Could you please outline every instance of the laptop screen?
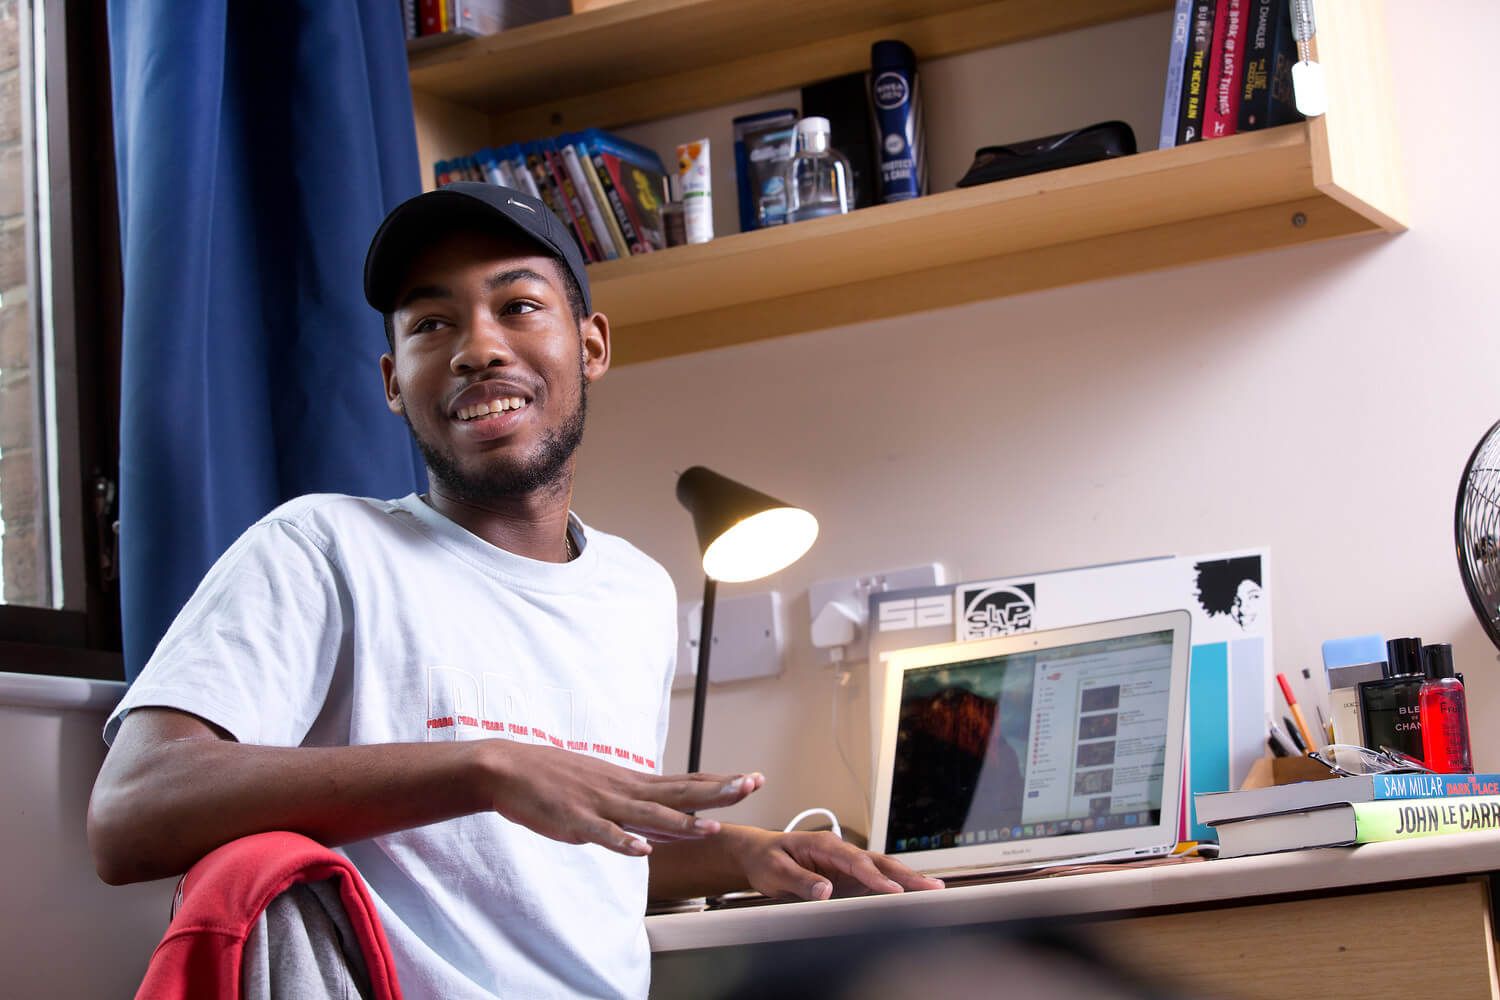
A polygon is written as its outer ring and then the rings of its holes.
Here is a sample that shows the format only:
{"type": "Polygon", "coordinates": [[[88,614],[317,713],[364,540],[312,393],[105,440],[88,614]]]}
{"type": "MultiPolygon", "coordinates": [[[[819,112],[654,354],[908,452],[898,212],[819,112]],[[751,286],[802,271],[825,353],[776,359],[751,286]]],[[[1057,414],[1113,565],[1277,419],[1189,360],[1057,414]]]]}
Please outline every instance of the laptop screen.
{"type": "Polygon", "coordinates": [[[1173,631],[1165,630],[990,657],[908,668],[903,673],[885,840],[886,853],[920,851],[1149,826],[1160,824],[1173,664],[1173,631]]]}

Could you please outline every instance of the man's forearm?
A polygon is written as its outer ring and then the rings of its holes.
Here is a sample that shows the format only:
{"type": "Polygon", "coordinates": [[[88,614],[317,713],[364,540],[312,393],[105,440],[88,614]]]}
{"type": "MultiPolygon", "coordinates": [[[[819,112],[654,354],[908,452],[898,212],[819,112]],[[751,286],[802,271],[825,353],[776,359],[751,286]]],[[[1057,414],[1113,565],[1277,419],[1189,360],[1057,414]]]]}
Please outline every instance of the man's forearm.
{"type": "Polygon", "coordinates": [[[277,748],[246,745],[215,738],[164,739],[126,753],[112,753],[102,770],[89,812],[89,836],[101,877],[115,885],[179,874],[215,847],[243,836],[271,830],[293,830],[331,847],[490,808],[481,743],[398,744],[329,748],[277,748]]]}

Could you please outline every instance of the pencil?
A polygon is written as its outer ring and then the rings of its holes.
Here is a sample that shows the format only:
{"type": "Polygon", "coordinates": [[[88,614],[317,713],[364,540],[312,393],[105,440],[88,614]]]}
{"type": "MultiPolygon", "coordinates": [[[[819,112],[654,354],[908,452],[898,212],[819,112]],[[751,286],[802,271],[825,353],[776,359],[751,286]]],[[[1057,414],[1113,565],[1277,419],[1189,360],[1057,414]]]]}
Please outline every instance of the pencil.
{"type": "Polygon", "coordinates": [[[1319,745],[1314,739],[1300,710],[1286,677],[1283,673],[1277,673],[1276,678],[1305,744],[1308,749],[1313,749],[1319,745]]]}

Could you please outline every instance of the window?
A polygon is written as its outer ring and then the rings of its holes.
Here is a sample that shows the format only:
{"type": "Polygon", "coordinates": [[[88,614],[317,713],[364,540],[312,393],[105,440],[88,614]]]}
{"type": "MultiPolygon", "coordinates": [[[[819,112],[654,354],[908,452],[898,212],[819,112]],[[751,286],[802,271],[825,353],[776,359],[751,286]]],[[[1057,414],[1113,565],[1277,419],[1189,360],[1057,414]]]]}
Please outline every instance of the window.
{"type": "Polygon", "coordinates": [[[59,650],[118,650],[118,605],[113,576],[115,455],[118,423],[119,272],[109,95],[107,28],[102,4],[65,4],[60,0],[0,0],[0,606],[0,669],[101,676],[118,676],[118,658],[59,654],[59,650]]]}
{"type": "Polygon", "coordinates": [[[0,0],[0,592],[5,603],[52,607],[45,509],[40,496],[45,474],[36,384],[39,367],[36,346],[41,317],[37,252],[35,125],[29,112],[35,103],[28,48],[24,41],[23,9],[17,0],[0,0]]]}

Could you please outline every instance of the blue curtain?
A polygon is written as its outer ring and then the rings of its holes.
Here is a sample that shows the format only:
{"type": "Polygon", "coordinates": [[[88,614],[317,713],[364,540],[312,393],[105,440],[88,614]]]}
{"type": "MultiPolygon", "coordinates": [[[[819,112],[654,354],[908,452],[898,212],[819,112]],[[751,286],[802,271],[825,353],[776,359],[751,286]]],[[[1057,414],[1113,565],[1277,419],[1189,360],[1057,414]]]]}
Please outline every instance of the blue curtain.
{"type": "Polygon", "coordinates": [[[381,319],[362,300],[361,272],[366,246],[386,211],[421,190],[400,7],[396,0],[110,0],[109,20],[125,295],[123,321],[120,560],[127,677],[133,679],[205,571],[247,526],[286,499],[313,491],[391,497],[422,487],[424,472],[402,422],[386,410],[376,362],[385,345],[381,319]]]}

